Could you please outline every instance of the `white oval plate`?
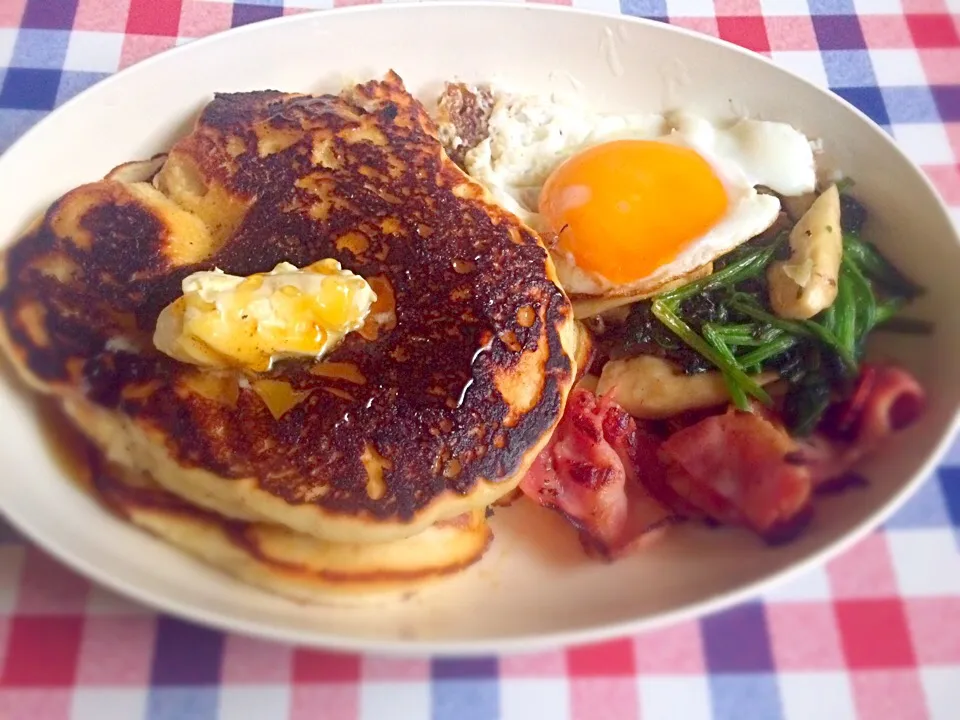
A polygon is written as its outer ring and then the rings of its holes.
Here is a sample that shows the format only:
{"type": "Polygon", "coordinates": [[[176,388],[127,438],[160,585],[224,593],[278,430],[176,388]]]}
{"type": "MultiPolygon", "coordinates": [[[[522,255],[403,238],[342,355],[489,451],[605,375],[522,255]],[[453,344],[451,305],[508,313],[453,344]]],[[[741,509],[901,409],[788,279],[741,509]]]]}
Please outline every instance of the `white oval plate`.
{"type": "Polygon", "coordinates": [[[798,541],[773,550],[743,531],[686,528],[647,551],[614,564],[600,564],[583,558],[572,530],[550,514],[522,503],[495,516],[496,543],[480,564],[407,602],[363,610],[300,606],[238,584],[108,514],[66,480],[48,453],[32,416],[28,397],[9,385],[0,388],[0,503],[11,522],[58,558],[98,582],[162,610],[220,628],[307,645],[382,652],[467,654],[515,651],[604,638],[703,614],[745,599],[843,550],[894,511],[930,470],[951,436],[960,396],[960,242],[931,185],[880,129],[848,104],[755,55],[725,43],[662,24],[545,7],[432,3],[425,5],[370,7],[295,16],[244,27],[161,54],[98,84],[43,120],[0,159],[0,241],[10,242],[36,213],[70,187],[102,177],[112,166],[161,151],[183,132],[214,92],[254,90],[338,91],[345,81],[369,79],[393,67],[420,97],[433,98],[444,79],[499,80],[517,89],[577,93],[606,111],[657,110],[680,106],[712,116],[739,114],[789,121],[812,137],[822,137],[827,157],[857,181],[856,190],[871,211],[869,233],[905,270],[930,288],[915,312],[937,320],[937,333],[928,338],[899,338],[883,351],[907,365],[930,391],[930,408],[923,421],[895,441],[865,469],[873,482],[868,489],[820,501],[814,523],[798,541]]]}

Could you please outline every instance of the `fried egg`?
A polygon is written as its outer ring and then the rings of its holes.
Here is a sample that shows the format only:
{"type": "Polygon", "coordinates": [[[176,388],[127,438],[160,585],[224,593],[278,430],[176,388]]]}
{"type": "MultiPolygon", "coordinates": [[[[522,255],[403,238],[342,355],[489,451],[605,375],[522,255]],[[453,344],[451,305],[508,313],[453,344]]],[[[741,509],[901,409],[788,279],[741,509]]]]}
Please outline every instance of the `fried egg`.
{"type": "Polygon", "coordinates": [[[666,114],[600,115],[580,105],[542,97],[500,95],[493,107],[487,137],[465,155],[465,170],[488,188],[493,197],[549,239],[560,280],[570,296],[591,298],[641,296],[692,273],[772,226],[780,211],[780,200],[773,194],[757,191],[760,185],[786,197],[812,192],[817,182],[813,147],[804,135],[785,123],[743,119],[721,125],[686,111],[666,114]]]}

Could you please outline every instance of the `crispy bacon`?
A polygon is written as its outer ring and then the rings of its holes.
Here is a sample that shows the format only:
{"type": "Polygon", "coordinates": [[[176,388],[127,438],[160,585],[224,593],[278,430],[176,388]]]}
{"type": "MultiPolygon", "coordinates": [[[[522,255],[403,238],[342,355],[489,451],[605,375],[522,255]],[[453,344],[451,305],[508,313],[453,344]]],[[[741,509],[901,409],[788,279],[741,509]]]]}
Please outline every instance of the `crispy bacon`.
{"type": "Polygon", "coordinates": [[[823,431],[834,439],[851,443],[865,443],[872,446],[892,433],[906,428],[918,420],[925,406],[925,392],[916,379],[903,369],[893,366],[863,365],[855,390],[850,400],[837,406],[824,423],[823,431]]]}
{"type": "Polygon", "coordinates": [[[795,462],[799,447],[782,427],[757,413],[742,412],[732,409],[725,414],[708,417],[673,434],[662,444],[661,453],[670,466],[666,482],[676,494],[710,518],[721,523],[746,525],[772,542],[786,535],[793,535],[808,515],[812,487],[809,469],[795,462]]]}
{"type": "Polygon", "coordinates": [[[863,457],[875,451],[885,439],[915,423],[922,414],[926,403],[925,392],[916,379],[906,371],[894,366],[864,365],[850,399],[832,408],[816,433],[809,439],[803,441],[801,450],[806,464],[810,470],[815,486],[829,488],[857,484],[840,480],[848,477],[850,468],[863,457]]]}
{"type": "Polygon", "coordinates": [[[791,438],[773,411],[757,406],[752,413],[730,409],[724,414],[690,415],[665,424],[665,434],[631,418],[618,404],[582,388],[573,390],[558,428],[520,485],[522,493],[565,516],[579,531],[586,550],[609,560],[654,537],[671,523],[690,518],[747,526],[772,543],[791,539],[810,520],[812,492],[835,491],[866,482],[849,471],[853,464],[880,445],[891,434],[917,421],[925,406],[925,394],[917,381],[903,369],[886,366],[864,366],[853,395],[846,401],[833,407],[814,436],[800,441],[791,438]]]}
{"type": "Polygon", "coordinates": [[[520,485],[521,490],[529,497],[565,516],[580,532],[581,541],[588,552],[610,559],[643,541],[648,541],[675,519],[673,514],[654,499],[642,481],[647,459],[656,455],[655,438],[640,431],[632,418],[614,402],[582,389],[575,389],[571,394],[564,414],[549,444],[541,453],[520,485]]]}

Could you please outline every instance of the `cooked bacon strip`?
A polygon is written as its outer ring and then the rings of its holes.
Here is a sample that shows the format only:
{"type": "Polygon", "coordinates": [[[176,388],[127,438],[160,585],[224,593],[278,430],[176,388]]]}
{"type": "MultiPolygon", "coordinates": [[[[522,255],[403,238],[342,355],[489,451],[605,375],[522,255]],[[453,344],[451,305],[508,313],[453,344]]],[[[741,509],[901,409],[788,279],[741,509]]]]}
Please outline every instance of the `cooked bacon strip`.
{"type": "MultiPolygon", "coordinates": [[[[677,471],[674,465],[665,461],[660,451],[664,441],[662,436],[653,431],[642,421],[634,419],[637,425],[635,448],[636,466],[643,468],[642,483],[648,492],[662,505],[673,513],[677,519],[704,519],[707,513],[695,506],[684,496],[678,493],[670,481],[670,476],[677,471]]],[[[689,420],[686,426],[694,424],[694,420],[689,420]]],[[[676,432],[676,427],[666,433],[676,432]]],[[[654,423],[649,424],[656,427],[654,423]]]]}
{"type": "Polygon", "coordinates": [[[671,467],[666,480],[673,491],[708,517],[721,523],[746,525],[773,542],[793,535],[808,515],[811,490],[810,472],[806,467],[794,463],[799,447],[781,426],[757,414],[732,409],[725,414],[708,417],[673,434],[662,444],[661,453],[671,467]]]}
{"type": "Polygon", "coordinates": [[[609,560],[658,535],[664,527],[683,518],[706,518],[720,523],[746,525],[772,543],[792,539],[810,518],[810,498],[814,489],[839,489],[864,482],[848,472],[852,465],[891,434],[915,422],[922,413],[926,397],[918,382],[901,368],[865,365],[852,398],[833,409],[817,435],[802,441],[792,439],[771,411],[757,406],[752,414],[731,409],[724,414],[685,416],[667,424],[671,435],[665,440],[629,416],[618,404],[582,388],[572,391],[564,416],[550,441],[519,486],[525,495],[565,516],[579,531],[586,549],[609,560]]]}
{"type": "Polygon", "coordinates": [[[916,379],[905,370],[892,366],[863,365],[854,393],[849,400],[831,409],[816,435],[802,442],[802,453],[815,485],[826,484],[843,485],[834,481],[845,476],[853,465],[865,456],[875,451],[885,439],[915,423],[923,413],[926,402],[926,394],[916,379]]]}
{"type": "Polygon", "coordinates": [[[582,389],[575,389],[571,394],[563,417],[548,445],[541,453],[519,486],[524,493],[541,504],[562,514],[580,531],[581,541],[587,551],[609,559],[655,536],[652,532],[664,528],[675,519],[673,514],[654,499],[643,485],[640,477],[645,471],[643,458],[655,457],[654,438],[639,432],[634,420],[615,403],[582,389]]]}
{"type": "Polygon", "coordinates": [[[902,430],[916,422],[922,414],[926,403],[926,395],[918,381],[905,370],[894,366],[864,365],[861,371],[857,387],[851,400],[839,408],[838,418],[833,426],[826,430],[839,440],[857,444],[866,444],[872,448],[894,432],[902,430]]]}

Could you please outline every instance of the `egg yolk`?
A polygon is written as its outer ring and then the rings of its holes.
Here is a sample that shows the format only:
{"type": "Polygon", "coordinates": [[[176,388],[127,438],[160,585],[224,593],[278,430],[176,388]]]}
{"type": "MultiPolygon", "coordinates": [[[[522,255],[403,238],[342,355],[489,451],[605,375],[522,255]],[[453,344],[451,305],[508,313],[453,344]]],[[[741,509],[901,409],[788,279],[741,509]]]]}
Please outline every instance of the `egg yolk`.
{"type": "Polygon", "coordinates": [[[671,261],[693,240],[701,236],[724,215],[728,202],[726,191],[708,162],[698,153],[688,148],[661,142],[641,140],[616,140],[587,149],[571,157],[554,170],[542,188],[539,200],[539,211],[558,238],[558,247],[571,254],[579,268],[598,274],[615,284],[643,279],[671,261]]]}

